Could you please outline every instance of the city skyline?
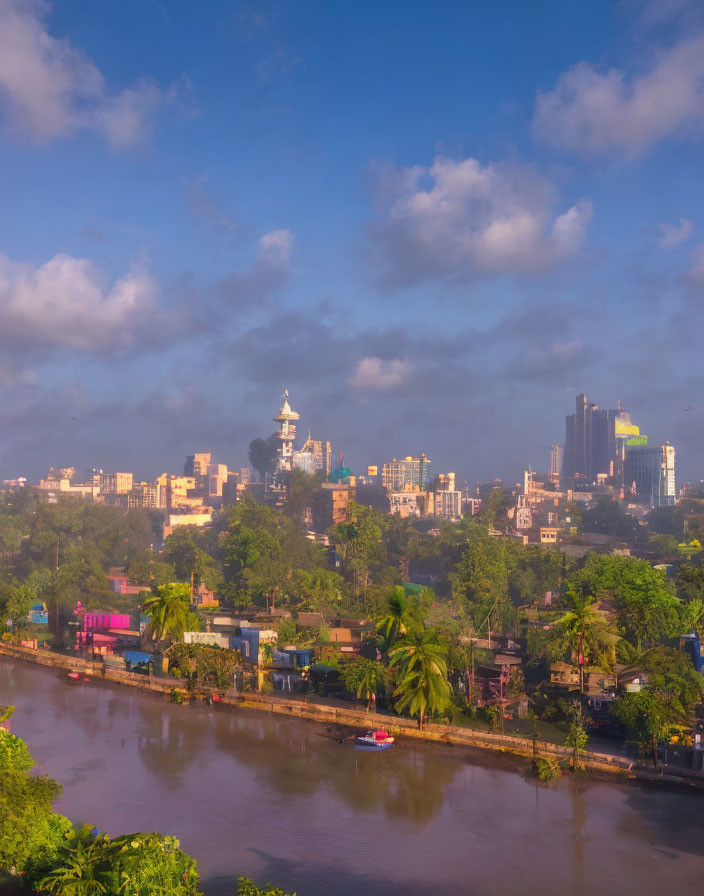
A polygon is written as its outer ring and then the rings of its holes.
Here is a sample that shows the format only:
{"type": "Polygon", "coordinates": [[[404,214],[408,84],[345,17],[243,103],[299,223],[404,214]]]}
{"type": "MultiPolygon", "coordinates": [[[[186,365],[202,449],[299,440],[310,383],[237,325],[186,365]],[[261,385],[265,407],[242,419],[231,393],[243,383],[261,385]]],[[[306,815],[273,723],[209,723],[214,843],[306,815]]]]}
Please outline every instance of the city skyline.
{"type": "Polygon", "coordinates": [[[512,8],[508,21],[483,8],[449,1],[433,13],[403,4],[354,6],[214,3],[207,15],[189,14],[153,1],[84,6],[9,0],[0,9],[0,174],[5,201],[0,212],[0,478],[43,476],[49,465],[130,469],[147,480],[201,449],[236,467],[245,463],[249,441],[273,432],[269,413],[286,387],[294,397],[304,431],[333,442],[352,467],[426,451],[436,470],[455,470],[459,481],[499,477],[518,482],[524,468],[547,469],[550,443],[562,440],[564,416],[582,391],[607,408],[621,401],[657,445],[669,440],[677,449],[678,481],[701,478],[699,446],[704,438],[696,334],[704,321],[704,242],[700,169],[704,12],[698,4],[612,3],[546,5],[512,8]]]}
{"type": "MultiPolygon", "coordinates": [[[[648,446],[648,436],[632,423],[629,412],[619,404],[618,409],[602,409],[581,392],[576,398],[577,409],[594,411],[602,422],[597,429],[593,423],[585,432],[585,422],[581,423],[583,444],[581,464],[575,464],[575,414],[566,415],[567,428],[563,444],[554,439],[547,447],[547,461],[542,467],[528,462],[515,480],[499,476],[458,478],[458,484],[468,496],[481,482],[502,481],[505,486],[520,485],[528,471],[554,476],[577,487],[579,481],[596,483],[598,476],[616,476],[611,482],[620,482],[627,495],[635,483],[629,482],[629,445],[648,446]],[[584,452],[598,449],[601,453],[594,462],[588,460],[584,452]],[[616,442],[622,438],[619,449],[614,448],[614,419],[618,420],[616,427],[616,442]]],[[[290,394],[286,389],[281,397],[283,404],[274,421],[279,427],[267,437],[277,440],[277,462],[271,474],[283,471],[284,475],[293,468],[308,472],[324,472],[324,480],[335,479],[335,467],[341,463],[345,451],[335,452],[329,440],[314,440],[310,429],[298,439],[296,428],[290,421],[298,422],[302,416],[289,405],[290,394]],[[315,470],[307,468],[316,463],[309,451],[320,452],[315,470]],[[339,462],[334,459],[333,454],[339,454],[339,462]]],[[[395,491],[384,479],[387,469],[413,467],[417,486],[421,488],[437,475],[443,480],[446,474],[437,470],[432,475],[428,471],[433,461],[421,450],[417,456],[383,454],[350,470],[346,463],[339,471],[365,477],[366,471],[384,468],[383,484],[386,491],[395,491]]],[[[133,473],[109,473],[107,466],[97,463],[85,468],[67,463],[53,463],[34,477],[23,474],[5,478],[5,482],[23,479],[30,483],[63,469],[73,470],[70,479],[90,481],[104,476],[129,476],[131,485],[133,473]]],[[[214,464],[225,470],[236,471],[246,467],[252,473],[255,469],[249,458],[226,458],[228,463],[222,464],[223,457],[213,452],[201,453],[187,455],[183,475],[192,475],[204,465],[214,464]]],[[[152,458],[152,465],[159,473],[135,473],[135,481],[141,480],[142,484],[169,476],[178,476],[182,463],[169,468],[152,458]]],[[[650,441],[650,451],[662,449],[672,453],[672,480],[669,493],[674,497],[683,481],[677,460],[677,489],[674,478],[675,447],[666,439],[662,446],[650,441]]],[[[113,469],[127,466],[119,460],[113,469]]],[[[453,469],[448,475],[454,480],[457,475],[453,469]]]]}

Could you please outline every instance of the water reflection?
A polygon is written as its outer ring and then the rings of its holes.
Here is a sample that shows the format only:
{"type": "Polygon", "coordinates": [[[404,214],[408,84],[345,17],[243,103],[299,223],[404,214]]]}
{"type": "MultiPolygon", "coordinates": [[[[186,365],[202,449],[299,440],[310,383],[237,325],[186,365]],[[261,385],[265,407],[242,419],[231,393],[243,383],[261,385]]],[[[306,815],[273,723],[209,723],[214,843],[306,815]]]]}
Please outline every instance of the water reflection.
{"type": "Polygon", "coordinates": [[[585,850],[587,814],[585,798],[581,782],[573,779],[570,783],[572,816],[571,821],[571,834],[573,846],[573,859],[572,863],[573,879],[573,896],[587,896],[585,868],[585,850]]]}
{"type": "Polygon", "coordinates": [[[238,873],[273,882],[305,896],[427,896],[502,896],[517,889],[524,896],[566,893],[584,896],[617,891],[620,896],[647,896],[688,889],[704,875],[700,796],[565,779],[544,786],[526,778],[512,760],[471,762],[461,750],[403,742],[384,754],[358,752],[350,745],[336,743],[324,728],[297,720],[244,711],[229,713],[200,706],[176,706],[148,695],[98,685],[72,689],[46,670],[0,661],[0,702],[16,703],[15,732],[27,739],[34,755],[65,785],[60,809],[74,819],[85,819],[110,832],[151,828],[173,832],[198,859],[208,896],[231,896],[238,873]]]}
{"type": "Polygon", "coordinates": [[[207,715],[201,714],[194,718],[187,715],[191,708],[164,706],[154,707],[140,703],[137,708],[139,717],[136,727],[138,754],[148,772],[173,790],[182,786],[185,774],[197,758],[201,766],[207,762],[208,751],[202,749],[205,738],[210,736],[210,725],[207,715]]]}
{"type": "Polygon", "coordinates": [[[331,745],[331,739],[316,726],[293,725],[287,720],[275,721],[217,714],[213,729],[216,747],[257,771],[258,775],[280,794],[310,795],[324,787],[330,788],[354,810],[370,813],[383,810],[388,816],[407,819],[419,828],[427,824],[442,807],[445,791],[452,783],[461,765],[460,759],[450,758],[444,763],[429,763],[415,750],[406,750],[402,744],[382,753],[358,751],[349,743],[331,745]]]}
{"type": "Polygon", "coordinates": [[[704,856],[704,839],[701,826],[704,807],[701,794],[666,791],[659,793],[661,805],[659,811],[653,811],[654,790],[648,788],[632,787],[627,791],[625,802],[631,810],[620,819],[619,828],[622,835],[631,838],[635,837],[652,845],[662,858],[679,858],[678,853],[684,852],[700,857],[704,856]]]}

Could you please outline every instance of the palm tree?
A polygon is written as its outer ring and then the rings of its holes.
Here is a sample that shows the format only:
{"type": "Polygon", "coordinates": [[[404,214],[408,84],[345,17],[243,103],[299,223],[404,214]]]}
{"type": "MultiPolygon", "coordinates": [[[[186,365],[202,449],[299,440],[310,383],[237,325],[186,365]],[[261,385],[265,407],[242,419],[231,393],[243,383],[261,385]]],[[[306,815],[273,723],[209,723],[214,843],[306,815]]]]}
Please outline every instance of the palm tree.
{"type": "Polygon", "coordinates": [[[568,612],[560,619],[555,628],[558,646],[563,652],[576,653],[578,662],[580,679],[580,693],[584,694],[584,664],[596,662],[607,643],[608,630],[604,619],[596,612],[594,596],[566,591],[565,596],[569,607],[568,612]]]}
{"type": "Polygon", "coordinates": [[[447,708],[451,700],[451,692],[447,677],[447,646],[439,639],[436,629],[424,627],[412,627],[390,654],[390,667],[396,669],[397,685],[394,696],[399,698],[396,704],[398,710],[408,710],[411,716],[419,715],[419,728],[423,730],[426,713],[439,713],[447,708]]]}
{"type": "Polygon", "coordinates": [[[393,646],[399,636],[406,633],[409,621],[409,605],[406,593],[402,586],[395,586],[389,593],[387,597],[388,605],[388,612],[377,622],[377,630],[383,635],[387,650],[393,646]]]}
{"type": "Polygon", "coordinates": [[[190,590],[187,584],[174,583],[157,587],[145,602],[143,608],[145,612],[150,618],[149,630],[152,638],[158,642],[170,638],[174,640],[180,639],[187,626],[190,607],[190,590]]]}

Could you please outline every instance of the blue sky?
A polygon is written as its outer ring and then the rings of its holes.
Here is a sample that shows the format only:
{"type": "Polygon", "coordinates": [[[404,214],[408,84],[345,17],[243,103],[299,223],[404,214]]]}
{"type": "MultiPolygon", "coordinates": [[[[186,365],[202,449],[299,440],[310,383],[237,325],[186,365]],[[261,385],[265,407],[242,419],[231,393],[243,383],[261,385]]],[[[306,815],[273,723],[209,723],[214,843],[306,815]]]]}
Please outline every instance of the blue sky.
{"type": "Polygon", "coordinates": [[[181,465],[186,454],[207,449],[233,468],[245,464],[248,441],[270,433],[284,387],[315,437],[330,439],[355,467],[425,450],[437,471],[455,470],[462,481],[499,475],[513,481],[527,464],[544,470],[550,441],[560,439],[577,390],[605,406],[620,400],[654,442],[672,441],[678,450],[680,480],[702,476],[701,339],[704,310],[704,243],[702,149],[704,138],[704,8],[686,0],[574,3],[263,2],[190,4],[150,1],[0,0],[0,476],[40,476],[49,465],[130,469],[147,478],[181,465]]]}

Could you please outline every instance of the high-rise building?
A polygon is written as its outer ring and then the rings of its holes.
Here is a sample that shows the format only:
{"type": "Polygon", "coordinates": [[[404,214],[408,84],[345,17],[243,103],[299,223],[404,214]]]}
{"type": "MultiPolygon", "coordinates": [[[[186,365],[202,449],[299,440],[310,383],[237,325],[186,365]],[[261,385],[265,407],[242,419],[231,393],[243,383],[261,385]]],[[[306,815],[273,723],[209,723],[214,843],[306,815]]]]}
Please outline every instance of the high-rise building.
{"type": "Polygon", "coordinates": [[[434,517],[450,519],[460,519],[462,515],[462,493],[455,488],[455,473],[438,474],[438,487],[434,493],[433,510],[434,517]]]}
{"type": "Polygon", "coordinates": [[[184,467],[184,476],[206,476],[208,467],[211,463],[211,453],[197,453],[187,457],[184,467]]]}
{"type": "MultiPolygon", "coordinates": [[[[619,408],[606,410],[589,401],[583,393],[576,398],[575,413],[567,417],[562,469],[562,477],[568,485],[575,480],[595,481],[599,475],[621,478],[626,447],[629,439],[639,435],[639,429],[631,423],[630,415],[619,408]]],[[[553,473],[553,453],[551,449],[551,473],[553,473]]],[[[553,448],[562,447],[554,443],[553,448]]]]}
{"type": "Polygon", "coordinates": [[[663,446],[649,446],[635,443],[626,447],[624,477],[626,488],[638,496],[649,500],[652,507],[673,506],[676,502],[675,459],[675,448],[668,443],[663,446]]]}
{"type": "Polygon", "coordinates": [[[564,454],[564,446],[555,441],[551,444],[550,453],[550,465],[549,472],[551,477],[559,478],[562,473],[564,454]]]}
{"type": "Polygon", "coordinates": [[[325,477],[329,477],[331,464],[331,442],[313,440],[309,431],[307,440],[299,451],[294,452],[292,458],[292,465],[294,469],[299,469],[312,475],[322,472],[325,477]]]}
{"type": "Polygon", "coordinates": [[[221,497],[224,483],[228,480],[228,470],[226,465],[222,464],[211,464],[207,466],[205,477],[207,488],[203,487],[206,497],[221,497]]]}
{"type": "Polygon", "coordinates": [[[132,489],[127,496],[127,507],[131,509],[134,508],[157,508],[161,506],[161,486],[157,483],[140,482],[134,484],[132,489]]]}
{"type": "Polygon", "coordinates": [[[431,462],[423,452],[419,457],[408,456],[400,460],[394,459],[390,462],[384,463],[382,469],[382,485],[389,492],[397,492],[407,490],[426,490],[430,477],[430,466],[431,462]]]}
{"type": "Polygon", "coordinates": [[[99,488],[100,495],[110,495],[127,494],[132,490],[133,484],[133,473],[105,473],[101,472],[93,475],[93,482],[96,483],[96,475],[99,488]]]}
{"type": "Polygon", "coordinates": [[[279,423],[279,429],[276,435],[280,441],[278,465],[277,472],[290,472],[293,467],[293,444],[296,434],[295,422],[299,419],[300,415],[293,411],[289,403],[288,389],[284,395],[284,402],[278,415],[274,418],[274,422],[279,423]]]}
{"type": "Polygon", "coordinates": [[[332,526],[345,521],[347,517],[350,498],[350,487],[346,485],[337,483],[323,483],[314,496],[312,507],[312,520],[314,532],[323,533],[332,526]]]}
{"type": "Polygon", "coordinates": [[[236,504],[238,497],[238,486],[240,483],[240,474],[233,472],[228,472],[226,481],[222,484],[222,504],[226,506],[236,504]]]}

